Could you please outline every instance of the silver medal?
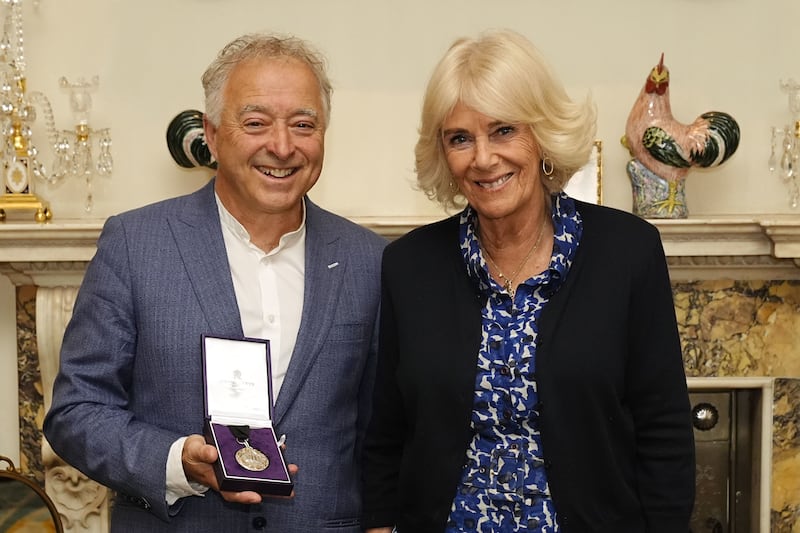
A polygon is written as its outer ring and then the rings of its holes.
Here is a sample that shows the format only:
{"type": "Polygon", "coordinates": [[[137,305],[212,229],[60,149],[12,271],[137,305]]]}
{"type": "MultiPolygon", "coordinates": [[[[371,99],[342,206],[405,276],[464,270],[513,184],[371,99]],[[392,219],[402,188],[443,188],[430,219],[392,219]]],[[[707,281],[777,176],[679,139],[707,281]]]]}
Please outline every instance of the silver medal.
{"type": "Polygon", "coordinates": [[[237,451],[235,455],[235,458],[238,464],[244,468],[251,471],[264,471],[270,464],[268,457],[264,453],[257,449],[252,447],[246,439],[245,441],[240,443],[244,444],[244,447],[237,451]]]}

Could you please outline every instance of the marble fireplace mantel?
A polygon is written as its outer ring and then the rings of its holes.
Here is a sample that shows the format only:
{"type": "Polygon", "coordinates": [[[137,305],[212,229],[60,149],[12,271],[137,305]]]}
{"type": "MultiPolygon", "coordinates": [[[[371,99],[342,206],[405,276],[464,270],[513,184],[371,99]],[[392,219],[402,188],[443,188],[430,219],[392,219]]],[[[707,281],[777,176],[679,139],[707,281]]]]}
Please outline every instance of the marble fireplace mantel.
{"type": "MultiPolygon", "coordinates": [[[[102,229],[103,220],[57,220],[42,224],[24,221],[0,223],[0,274],[8,277],[15,286],[36,286],[36,337],[45,409],[49,407],[52,384],[57,368],[62,335],[72,311],[72,306],[86,266],[95,252],[97,239],[102,229]]],[[[800,216],[743,215],[698,217],[676,220],[651,220],[661,233],[673,281],[704,280],[800,280],[800,216]]],[[[42,445],[42,461],[47,492],[53,498],[67,525],[65,531],[106,532],[108,523],[108,500],[106,489],[87,479],[55,456],[46,441],[42,445]],[[92,498],[79,502],[74,495],[78,485],[82,494],[91,494],[92,498]],[[72,488],[61,490],[69,483],[72,488]]],[[[355,221],[390,239],[395,238],[434,219],[421,217],[352,217],[355,221]]],[[[718,381],[695,381],[692,386],[707,386],[718,381]]],[[[762,513],[762,525],[770,519],[762,513]]],[[[764,453],[769,457],[766,443],[764,453]]]]}
{"type": "MultiPolygon", "coordinates": [[[[681,267],[689,263],[675,259],[700,258],[717,258],[706,262],[723,268],[727,265],[738,269],[751,266],[757,268],[800,269],[800,215],[721,215],[715,216],[692,217],[685,219],[651,219],[661,232],[666,253],[673,265],[681,267]],[[738,261],[732,258],[743,258],[738,261]]],[[[65,220],[40,224],[29,222],[8,222],[0,225],[0,263],[24,262],[49,262],[88,261],[94,253],[96,240],[102,228],[103,220],[65,220]]],[[[395,238],[418,226],[434,220],[426,217],[352,217],[353,220],[389,238],[395,238]]],[[[695,266],[703,266],[703,261],[694,261],[695,266]]]]}

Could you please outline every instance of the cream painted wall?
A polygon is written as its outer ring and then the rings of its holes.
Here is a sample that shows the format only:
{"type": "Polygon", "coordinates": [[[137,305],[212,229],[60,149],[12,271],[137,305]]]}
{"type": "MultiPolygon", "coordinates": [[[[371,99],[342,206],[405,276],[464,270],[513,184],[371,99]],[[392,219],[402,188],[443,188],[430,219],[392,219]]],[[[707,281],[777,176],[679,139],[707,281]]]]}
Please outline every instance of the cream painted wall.
{"type": "MultiPolygon", "coordinates": [[[[438,215],[440,210],[411,187],[414,145],[421,91],[435,62],[455,37],[492,27],[510,27],[525,33],[543,50],[576,99],[592,92],[599,110],[598,137],[605,142],[605,203],[630,210],[630,185],[624,169],[628,156],[619,142],[629,110],[649,70],[663,51],[671,71],[673,113],[683,123],[712,108],[732,113],[742,126],[742,141],[738,152],[722,168],[691,173],[687,185],[690,214],[790,213],[784,185],[766,170],[771,125],[785,122],[788,102],[778,85],[779,78],[800,77],[795,25],[800,19],[800,3],[796,0],[666,0],[661,2],[569,0],[550,2],[527,0],[425,0],[300,0],[289,2],[262,0],[38,0],[38,8],[26,0],[25,27],[29,88],[47,93],[55,109],[57,126],[68,129],[72,125],[66,92],[57,85],[58,78],[100,75],[100,88],[94,95],[93,126],[112,128],[116,169],[112,179],[98,181],[95,218],[196,189],[209,177],[207,171],[181,169],[170,159],[164,139],[167,124],[180,110],[203,107],[199,76],[218,49],[239,33],[262,30],[289,32],[314,41],[327,55],[335,88],[333,118],[327,141],[326,168],[312,195],[320,204],[350,216],[438,215]]],[[[56,218],[82,217],[82,184],[75,182],[52,188],[39,186],[39,193],[51,201],[56,218]]]]}
{"type": "MultiPolygon", "coordinates": [[[[688,178],[687,193],[691,215],[769,213],[790,213],[783,184],[767,172],[770,127],[785,122],[788,102],[777,84],[780,79],[800,76],[796,31],[800,15],[798,0],[664,0],[660,2],[573,0],[550,2],[530,0],[300,0],[279,2],[268,0],[41,0],[25,0],[25,40],[29,90],[46,92],[53,104],[58,128],[72,128],[66,92],[58,87],[58,78],[100,75],[100,88],[94,95],[93,126],[112,128],[116,169],[112,179],[96,181],[96,207],[89,216],[82,211],[83,184],[74,181],[55,187],[39,186],[38,193],[50,201],[56,218],[98,218],[198,188],[210,175],[204,170],[182,170],[170,158],[164,140],[167,124],[180,110],[202,107],[201,73],[220,47],[240,33],[263,30],[292,33],[314,41],[327,55],[335,88],[332,124],[328,134],[324,175],[311,194],[320,204],[349,216],[438,216],[441,212],[413,188],[412,156],[421,91],[434,64],[455,37],[493,27],[510,27],[525,33],[543,50],[576,99],[591,91],[599,109],[598,137],[605,142],[605,198],[608,205],[630,210],[630,186],[624,170],[628,155],[619,143],[629,109],[650,69],[663,51],[672,76],[672,104],[675,117],[687,123],[704,111],[715,109],[732,113],[742,126],[742,142],[735,156],[718,170],[697,171],[688,178]]],[[[16,433],[16,399],[0,382],[0,440],[16,433]]],[[[16,368],[8,320],[0,319],[0,378],[14,383],[7,374],[16,368]]],[[[13,292],[5,279],[0,280],[0,317],[7,315],[13,292]]],[[[41,118],[36,133],[41,152],[46,150],[41,118]]],[[[0,450],[14,448],[13,439],[0,441],[0,450]]]]}

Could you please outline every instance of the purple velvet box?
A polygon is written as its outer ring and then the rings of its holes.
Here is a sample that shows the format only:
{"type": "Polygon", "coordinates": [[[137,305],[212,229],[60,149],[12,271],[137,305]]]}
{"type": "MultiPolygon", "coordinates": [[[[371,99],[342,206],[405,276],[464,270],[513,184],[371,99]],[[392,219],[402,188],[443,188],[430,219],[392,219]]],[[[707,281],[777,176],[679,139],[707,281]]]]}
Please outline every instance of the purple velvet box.
{"type": "Polygon", "coordinates": [[[292,492],[293,486],[272,425],[272,388],[269,341],[262,339],[231,339],[204,335],[202,339],[206,410],[205,439],[217,448],[219,458],[214,467],[221,490],[232,491],[254,491],[262,494],[288,495],[292,492]]]}

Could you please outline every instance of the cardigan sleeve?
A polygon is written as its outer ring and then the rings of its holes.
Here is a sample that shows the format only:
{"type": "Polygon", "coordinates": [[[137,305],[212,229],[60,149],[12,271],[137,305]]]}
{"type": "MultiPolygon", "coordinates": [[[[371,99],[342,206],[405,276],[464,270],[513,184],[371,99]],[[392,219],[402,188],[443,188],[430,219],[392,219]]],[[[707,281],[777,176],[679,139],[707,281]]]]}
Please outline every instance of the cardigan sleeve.
{"type": "Polygon", "coordinates": [[[406,422],[404,417],[400,392],[396,378],[398,362],[398,351],[397,334],[391,295],[385,282],[382,289],[382,297],[378,357],[372,414],[365,441],[363,456],[363,504],[362,527],[366,528],[394,526],[396,520],[399,479],[406,422]]]}
{"type": "Polygon", "coordinates": [[[695,487],[695,466],[693,434],[684,368],[666,259],[660,241],[655,239],[649,260],[642,272],[634,276],[630,296],[630,314],[633,326],[629,329],[629,353],[626,376],[627,403],[630,408],[635,428],[637,483],[639,494],[649,533],[687,531],[693,506],[695,487]]]}

